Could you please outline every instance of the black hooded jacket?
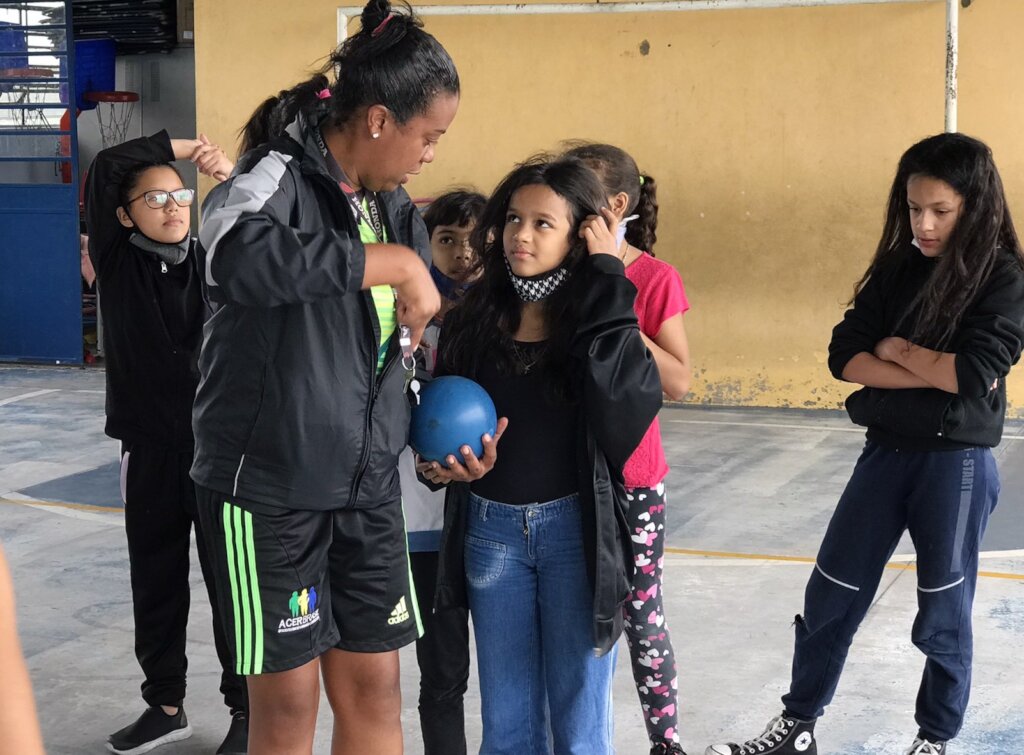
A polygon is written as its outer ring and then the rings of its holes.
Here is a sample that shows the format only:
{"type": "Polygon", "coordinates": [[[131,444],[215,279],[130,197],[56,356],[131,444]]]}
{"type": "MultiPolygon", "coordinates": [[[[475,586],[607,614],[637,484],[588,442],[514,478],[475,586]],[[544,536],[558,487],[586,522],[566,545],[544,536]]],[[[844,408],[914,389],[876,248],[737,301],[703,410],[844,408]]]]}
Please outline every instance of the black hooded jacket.
{"type": "Polygon", "coordinates": [[[88,173],[85,198],[90,257],[97,275],[106,375],[106,434],[126,442],[144,442],[184,451],[192,447],[191,407],[199,379],[197,364],[204,323],[211,311],[203,295],[202,279],[194,247],[190,246],[185,260],[175,266],[164,263],[153,253],[139,248],[130,241],[134,230],[121,225],[115,213],[120,204],[119,187],[129,170],[141,164],[166,164],[175,160],[169,135],[164,130],[152,136],[135,139],[99,152],[88,173]]]}
{"type": "MultiPolygon", "coordinates": [[[[959,393],[953,394],[935,388],[891,389],[864,387],[850,395],[845,403],[852,422],[868,427],[867,437],[884,445],[909,450],[936,450],[995,446],[1000,442],[1006,408],[1006,376],[1020,357],[1024,336],[1024,271],[1014,254],[1001,250],[991,274],[966,309],[947,352],[954,353],[959,393]]],[[[909,245],[886,261],[873,273],[833,333],[829,349],[829,369],[838,380],[851,359],[860,352],[872,353],[878,341],[890,336],[908,337],[913,317],[903,317],[936,267],[936,262],[909,245]]]]}

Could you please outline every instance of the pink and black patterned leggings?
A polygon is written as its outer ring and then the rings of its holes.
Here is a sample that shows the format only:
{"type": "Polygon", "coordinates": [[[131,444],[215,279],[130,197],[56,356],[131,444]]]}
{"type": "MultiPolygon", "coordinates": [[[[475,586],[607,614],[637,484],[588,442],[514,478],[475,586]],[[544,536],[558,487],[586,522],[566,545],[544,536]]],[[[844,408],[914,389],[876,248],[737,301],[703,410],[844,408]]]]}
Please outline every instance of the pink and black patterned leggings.
{"type": "Polygon", "coordinates": [[[624,607],[625,631],[630,649],[631,663],[648,734],[652,744],[678,742],[677,721],[677,683],[675,657],[663,609],[662,592],[662,578],[665,540],[665,486],[662,482],[655,488],[634,488],[628,490],[630,528],[635,562],[634,586],[624,607]]]}

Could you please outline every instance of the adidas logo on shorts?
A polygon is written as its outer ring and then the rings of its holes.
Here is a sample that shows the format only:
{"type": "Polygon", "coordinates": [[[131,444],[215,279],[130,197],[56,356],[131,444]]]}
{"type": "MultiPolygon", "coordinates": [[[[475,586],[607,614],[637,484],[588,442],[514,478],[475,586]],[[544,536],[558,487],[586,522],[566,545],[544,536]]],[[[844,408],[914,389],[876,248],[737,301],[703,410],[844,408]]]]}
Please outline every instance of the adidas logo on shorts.
{"type": "Polygon", "coordinates": [[[405,596],[403,595],[390,614],[387,624],[392,625],[397,625],[409,620],[410,616],[409,612],[407,609],[405,596]]]}

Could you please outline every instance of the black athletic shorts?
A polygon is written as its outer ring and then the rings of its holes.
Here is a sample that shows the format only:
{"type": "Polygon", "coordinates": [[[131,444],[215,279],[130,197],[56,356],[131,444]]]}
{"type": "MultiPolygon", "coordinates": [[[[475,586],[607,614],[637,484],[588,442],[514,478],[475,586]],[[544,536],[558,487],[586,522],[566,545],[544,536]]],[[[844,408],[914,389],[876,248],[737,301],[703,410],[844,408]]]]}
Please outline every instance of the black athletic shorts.
{"type": "Polygon", "coordinates": [[[213,563],[220,610],[237,674],[248,675],[282,671],[298,667],[334,648],[356,652],[386,652],[412,643],[423,633],[409,567],[404,517],[400,500],[369,509],[306,511],[270,508],[197,486],[198,508],[207,545],[213,563]]]}

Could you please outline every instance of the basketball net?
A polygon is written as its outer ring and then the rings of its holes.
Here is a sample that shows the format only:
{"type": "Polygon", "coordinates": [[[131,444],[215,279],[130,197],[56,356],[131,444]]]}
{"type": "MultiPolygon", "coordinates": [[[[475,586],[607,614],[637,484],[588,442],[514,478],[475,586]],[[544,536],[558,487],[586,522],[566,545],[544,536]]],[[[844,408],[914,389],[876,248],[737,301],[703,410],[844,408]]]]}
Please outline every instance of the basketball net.
{"type": "Polygon", "coordinates": [[[103,148],[108,148],[122,143],[126,140],[128,131],[138,97],[136,93],[124,92],[89,92],[86,98],[97,103],[96,112],[103,148]]]}

